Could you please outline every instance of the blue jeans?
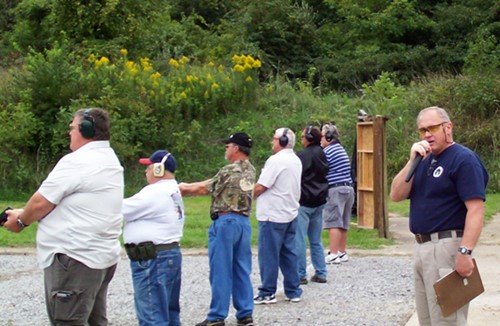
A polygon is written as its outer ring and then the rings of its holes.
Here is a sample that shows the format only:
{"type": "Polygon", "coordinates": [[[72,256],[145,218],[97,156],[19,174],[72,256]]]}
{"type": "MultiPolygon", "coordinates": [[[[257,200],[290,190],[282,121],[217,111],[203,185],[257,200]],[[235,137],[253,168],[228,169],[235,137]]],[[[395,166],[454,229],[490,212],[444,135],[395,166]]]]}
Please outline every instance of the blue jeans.
{"type": "Polygon", "coordinates": [[[226,318],[228,314],[231,296],[232,294],[233,305],[236,310],[236,318],[239,319],[252,315],[254,306],[253,301],[253,290],[250,277],[252,264],[251,239],[251,225],[248,217],[238,214],[229,213],[221,216],[213,222],[209,229],[208,236],[208,247],[210,274],[209,276],[211,287],[212,296],[210,306],[210,310],[206,318],[211,321],[226,318]]]}
{"type": "Polygon", "coordinates": [[[179,248],[169,249],[158,252],[156,258],[144,261],[131,261],[130,264],[132,272],[134,291],[134,298],[137,317],[141,326],[164,325],[180,325],[180,317],[179,319],[180,307],[179,302],[181,282],[181,273],[182,255],[179,248]]]}
{"type": "Polygon", "coordinates": [[[288,223],[258,222],[259,233],[258,236],[258,258],[262,285],[259,288],[259,295],[263,296],[275,294],[277,289],[277,281],[280,268],[283,275],[285,295],[289,298],[293,298],[300,297],[302,293],[297,267],[297,260],[295,240],[297,224],[297,219],[288,223]]]}
{"type": "Polygon", "coordinates": [[[327,278],[327,272],[324,254],[324,250],[321,238],[323,221],[322,214],[324,205],[316,207],[310,207],[300,206],[298,210],[298,217],[297,215],[298,224],[296,236],[296,244],[298,260],[298,271],[300,279],[307,279],[306,239],[306,233],[309,239],[310,249],[311,261],[315,270],[315,275],[322,278],[327,278]]]}

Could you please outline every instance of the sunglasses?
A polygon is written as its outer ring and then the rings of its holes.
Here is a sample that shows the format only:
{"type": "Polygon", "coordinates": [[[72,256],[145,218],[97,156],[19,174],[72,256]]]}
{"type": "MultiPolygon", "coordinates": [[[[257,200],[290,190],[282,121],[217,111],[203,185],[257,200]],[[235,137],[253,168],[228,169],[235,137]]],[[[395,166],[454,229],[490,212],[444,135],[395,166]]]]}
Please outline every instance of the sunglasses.
{"type": "Polygon", "coordinates": [[[441,129],[442,125],[446,122],[442,122],[442,123],[435,125],[430,126],[421,128],[418,129],[419,134],[422,136],[424,136],[426,132],[428,132],[432,134],[437,132],[441,129]]]}

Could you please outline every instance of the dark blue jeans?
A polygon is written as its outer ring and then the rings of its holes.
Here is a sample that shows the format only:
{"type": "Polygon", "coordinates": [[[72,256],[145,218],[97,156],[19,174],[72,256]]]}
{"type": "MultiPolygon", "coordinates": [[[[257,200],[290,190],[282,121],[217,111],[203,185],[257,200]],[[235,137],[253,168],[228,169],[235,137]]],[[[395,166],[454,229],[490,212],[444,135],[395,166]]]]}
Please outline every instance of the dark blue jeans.
{"type": "Polygon", "coordinates": [[[285,295],[289,298],[301,297],[302,289],[300,289],[300,281],[298,273],[295,235],[296,237],[297,219],[288,223],[258,222],[259,229],[258,240],[258,258],[262,285],[259,288],[259,295],[263,296],[275,294],[277,289],[277,282],[279,270],[282,272],[284,279],[284,287],[285,295]]]}
{"type": "Polygon", "coordinates": [[[180,326],[180,317],[179,319],[180,307],[179,302],[181,282],[181,271],[182,257],[180,248],[169,249],[158,252],[156,258],[144,261],[131,261],[131,266],[134,290],[134,298],[137,317],[141,326],[159,325],[180,326]]]}
{"type": "Polygon", "coordinates": [[[206,319],[210,320],[225,319],[228,315],[230,300],[232,295],[234,308],[236,309],[236,318],[240,319],[252,315],[253,311],[253,290],[250,277],[252,261],[252,256],[250,243],[251,237],[251,225],[248,217],[237,214],[226,214],[221,216],[211,224],[208,232],[209,240],[208,246],[209,256],[210,280],[212,296],[211,301],[210,310],[206,319]]]}

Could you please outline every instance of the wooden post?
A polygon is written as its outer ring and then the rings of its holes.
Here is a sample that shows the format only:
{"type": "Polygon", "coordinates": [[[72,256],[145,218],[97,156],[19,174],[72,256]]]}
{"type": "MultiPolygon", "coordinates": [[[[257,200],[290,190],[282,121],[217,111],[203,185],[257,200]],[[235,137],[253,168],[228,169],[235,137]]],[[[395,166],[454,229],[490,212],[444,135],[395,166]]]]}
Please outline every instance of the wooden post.
{"type": "Polygon", "coordinates": [[[366,228],[377,228],[379,232],[379,237],[388,237],[388,218],[386,198],[387,196],[386,165],[386,154],[385,127],[386,117],[378,116],[373,121],[363,122],[358,122],[357,127],[357,171],[358,187],[357,191],[358,215],[358,226],[366,228]]]}

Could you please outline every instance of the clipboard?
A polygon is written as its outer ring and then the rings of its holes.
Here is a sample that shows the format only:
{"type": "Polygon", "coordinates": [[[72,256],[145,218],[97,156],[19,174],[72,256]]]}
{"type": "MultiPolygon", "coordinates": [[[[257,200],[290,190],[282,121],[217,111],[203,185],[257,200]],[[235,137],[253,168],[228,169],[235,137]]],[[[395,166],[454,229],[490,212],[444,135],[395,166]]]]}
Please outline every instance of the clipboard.
{"type": "Polygon", "coordinates": [[[477,266],[475,259],[473,258],[474,268],[471,276],[467,278],[462,277],[454,270],[441,278],[433,285],[436,293],[437,301],[441,309],[443,316],[446,317],[450,315],[462,307],[480,294],[484,292],[484,288],[477,266]]]}

